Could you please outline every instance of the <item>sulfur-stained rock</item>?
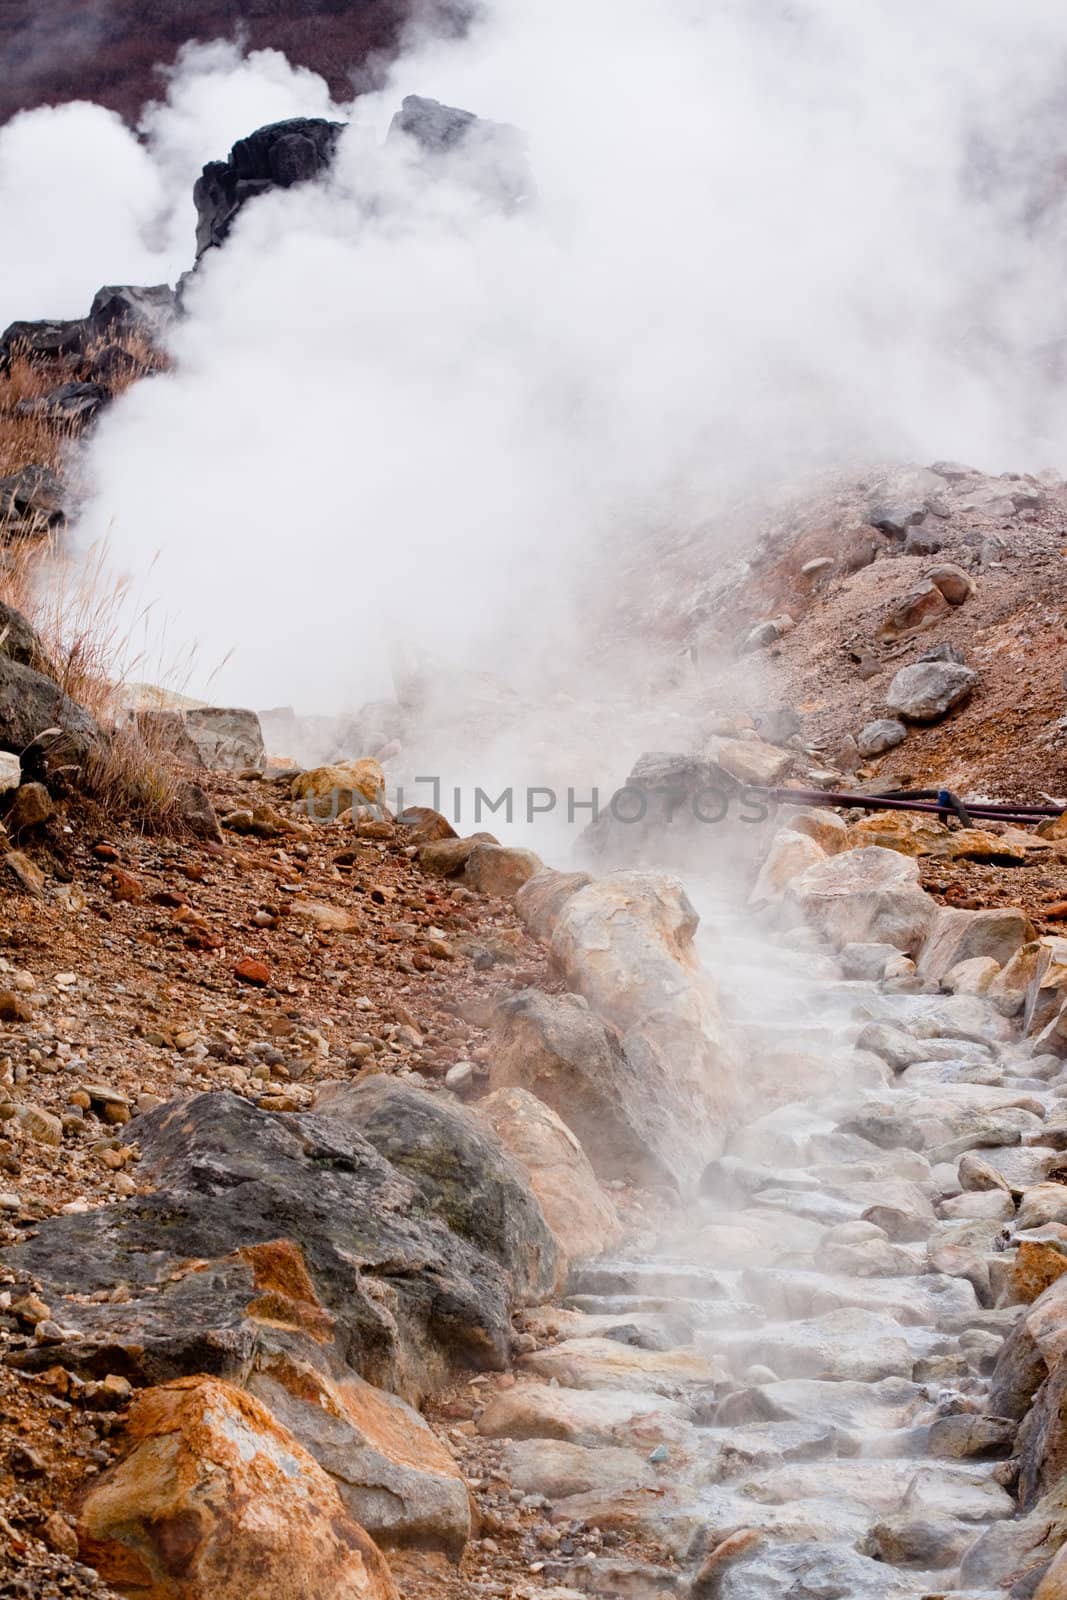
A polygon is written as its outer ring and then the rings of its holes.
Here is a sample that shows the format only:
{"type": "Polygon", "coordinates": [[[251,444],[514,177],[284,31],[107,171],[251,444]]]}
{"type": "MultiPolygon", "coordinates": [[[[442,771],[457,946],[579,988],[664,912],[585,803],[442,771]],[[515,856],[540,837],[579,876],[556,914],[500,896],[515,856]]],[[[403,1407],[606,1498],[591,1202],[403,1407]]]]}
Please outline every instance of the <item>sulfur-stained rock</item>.
{"type": "Polygon", "coordinates": [[[850,848],[855,849],[870,846],[892,849],[911,856],[937,855],[944,844],[951,836],[949,829],[931,814],[921,813],[884,811],[871,814],[850,825],[848,831],[850,848]]]}
{"type": "Polygon", "coordinates": [[[454,1558],[461,1554],[471,1534],[470,1498],[458,1463],[420,1415],[400,1399],[352,1375],[332,1379],[312,1365],[280,1352],[260,1353],[246,1386],[331,1476],[350,1515],[387,1549],[411,1546],[442,1551],[454,1558]]]}
{"type": "Polygon", "coordinates": [[[498,1089],[477,1104],[477,1112],[488,1121],[503,1145],[525,1169],[565,1262],[578,1261],[601,1254],[620,1238],[621,1226],[613,1204],[600,1187],[590,1163],[575,1135],[548,1105],[520,1087],[498,1089]]]}
{"type": "Polygon", "coordinates": [[[78,1512],[80,1556],[114,1586],[152,1600],[247,1600],[251,1580],[261,1600],[291,1600],[296,1594],[313,1594],[323,1600],[396,1600],[396,1591],[380,1551],[346,1510],[331,1478],[255,1398],[215,1379],[195,1376],[137,1394],[130,1408],[126,1436],[129,1454],[90,1488],[78,1512]]]}
{"type": "Polygon", "coordinates": [[[819,844],[826,855],[834,855],[849,848],[848,827],[844,820],[837,812],[824,808],[813,808],[804,811],[787,812],[782,826],[794,833],[804,834],[819,844]]]}
{"type": "Polygon", "coordinates": [[[457,876],[463,872],[472,853],[482,843],[497,843],[489,834],[477,834],[468,838],[440,839],[422,845],[419,850],[419,864],[427,872],[444,878],[457,876]]]}
{"type": "Polygon", "coordinates": [[[371,757],[356,761],[337,763],[303,772],[293,779],[291,786],[291,798],[304,801],[310,815],[321,818],[334,818],[360,804],[380,805],[385,788],[385,776],[379,763],[371,757]]]}
{"type": "Polygon", "coordinates": [[[878,630],[878,638],[883,641],[894,641],[908,636],[932,625],[949,614],[949,603],[939,587],[927,580],[894,602],[878,630]]]}
{"type": "Polygon", "coordinates": [[[1003,1304],[1031,1304],[1067,1271],[1067,1253],[1052,1244],[1035,1240],[1019,1240],[1003,1304]]]}

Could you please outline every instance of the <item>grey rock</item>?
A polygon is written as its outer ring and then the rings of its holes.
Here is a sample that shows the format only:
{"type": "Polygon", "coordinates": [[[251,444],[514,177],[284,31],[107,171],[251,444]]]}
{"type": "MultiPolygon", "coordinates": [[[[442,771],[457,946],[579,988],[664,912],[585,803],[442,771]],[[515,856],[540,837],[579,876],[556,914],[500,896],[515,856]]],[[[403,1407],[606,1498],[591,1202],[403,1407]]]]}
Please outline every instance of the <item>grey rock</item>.
{"type": "Polygon", "coordinates": [[[741,1560],[724,1567],[714,1592],[716,1600],[768,1600],[772,1596],[789,1596],[789,1600],[901,1600],[916,1593],[907,1577],[895,1574],[887,1565],[841,1546],[807,1543],[757,1548],[751,1559],[741,1560]]]}
{"type": "Polygon", "coordinates": [[[950,662],[962,665],[966,665],[963,653],[957,646],[947,642],[932,647],[921,654],[918,658],[920,662],[950,662]]]}
{"type": "Polygon", "coordinates": [[[448,1098],[379,1074],[357,1083],[327,1087],[317,1098],[314,1109],[336,1125],[351,1126],[420,1190],[429,1213],[508,1272],[515,1304],[538,1304],[556,1287],[559,1262],[557,1246],[524,1170],[482,1119],[448,1098]]]}
{"type": "Polygon", "coordinates": [[[905,555],[918,556],[929,556],[937,553],[942,549],[943,541],[941,535],[928,528],[912,526],[908,528],[904,541],[903,551],[905,555]]]}
{"type": "Polygon", "coordinates": [[[0,602],[0,654],[22,665],[34,668],[46,676],[51,676],[43,644],[39,636],[23,615],[12,607],[0,602]]]}
{"type": "Polygon", "coordinates": [[[101,383],[76,381],[64,384],[40,397],[21,401],[14,408],[15,415],[21,418],[45,420],[57,424],[84,424],[92,420],[112,400],[111,391],[101,383]]]}
{"type": "Polygon", "coordinates": [[[871,508],[867,518],[870,524],[880,531],[894,537],[904,538],[910,528],[921,524],[925,519],[927,512],[925,500],[911,500],[890,504],[877,505],[871,508]]]}
{"type": "Polygon", "coordinates": [[[878,756],[902,743],[907,738],[907,728],[902,722],[893,719],[881,718],[867,723],[859,734],[856,742],[860,755],[867,758],[878,756]]]}
{"type": "Polygon", "coordinates": [[[99,731],[90,714],[70,699],[54,681],[27,665],[0,654],[0,748],[22,755],[48,730],[58,730],[59,737],[50,742],[48,757],[50,764],[68,756],[76,761],[83,758],[92,742],[99,737],[99,731]]]}
{"type": "Polygon", "coordinates": [[[887,698],[889,708],[907,721],[926,723],[937,721],[969,696],[978,681],[978,674],[969,667],[949,662],[918,662],[897,672],[889,687],[887,698]]]}
{"type": "Polygon", "coordinates": [[[152,345],[160,341],[177,314],[177,298],[174,290],[166,284],[152,286],[108,285],[98,290],[93,300],[88,319],[90,331],[95,340],[112,339],[123,336],[139,336],[152,345]]]}
{"type": "Polygon", "coordinates": [[[388,142],[410,139],[430,165],[458,156],[462,159],[461,175],[493,200],[508,207],[519,205],[532,194],[534,188],[523,136],[513,127],[478,117],[472,113],[424,97],[408,95],[389,127],[388,142]]]}
{"type": "Polygon", "coordinates": [[[84,319],[68,320],[43,319],[35,321],[17,321],[8,326],[0,337],[0,372],[7,370],[13,357],[24,356],[36,361],[57,359],[67,356],[77,356],[84,353],[88,332],[87,324],[84,319]]]}
{"type": "MultiPolygon", "coordinates": [[[[503,1371],[509,1355],[515,1274],[454,1229],[425,1165],[410,1176],[385,1158],[348,1118],[333,1111],[274,1116],[225,1091],[164,1106],[138,1119],[137,1135],[152,1193],[81,1215],[53,1215],[5,1259],[37,1277],[50,1304],[70,1294],[83,1297],[63,1305],[63,1325],[82,1337],[27,1352],[21,1363],[33,1369],[59,1361],[88,1377],[121,1370],[147,1384],[200,1372],[242,1382],[254,1354],[272,1350],[343,1377],[346,1369],[415,1403],[465,1367],[503,1371]],[[124,1285],[130,1293],[121,1303],[90,1302],[87,1296],[124,1285]],[[303,1293],[285,1287],[306,1273],[303,1293]]],[[[519,1177],[507,1184],[482,1183],[467,1197],[457,1194],[453,1220],[471,1237],[515,1239],[528,1219],[537,1228],[540,1212],[519,1177]],[[516,1203],[512,1218],[470,1216],[480,1195],[498,1204],[506,1192],[516,1203]]],[[[418,1153],[420,1131],[416,1121],[406,1141],[402,1127],[391,1141],[405,1160],[418,1153]]],[[[442,1186],[457,1192],[471,1175],[461,1167],[442,1186]]]]}
{"type": "Polygon", "coordinates": [[[0,538],[46,533],[61,526],[65,519],[64,507],[65,491],[63,483],[50,468],[39,465],[29,465],[0,480],[0,538]]]}
{"type": "Polygon", "coordinates": [[[185,731],[195,747],[204,768],[215,771],[237,771],[264,768],[266,761],[264,742],[259,719],[253,711],[235,708],[199,707],[181,713],[185,731]]]}

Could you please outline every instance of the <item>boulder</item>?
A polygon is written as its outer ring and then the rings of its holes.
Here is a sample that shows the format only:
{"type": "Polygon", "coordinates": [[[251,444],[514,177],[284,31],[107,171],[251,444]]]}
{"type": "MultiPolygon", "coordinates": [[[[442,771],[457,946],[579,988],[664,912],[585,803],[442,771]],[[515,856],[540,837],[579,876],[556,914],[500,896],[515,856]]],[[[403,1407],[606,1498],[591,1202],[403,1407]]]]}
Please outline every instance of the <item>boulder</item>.
{"type": "Polygon", "coordinates": [[[803,834],[814,840],[826,855],[833,855],[850,848],[847,823],[837,812],[824,808],[815,808],[806,810],[788,813],[782,827],[796,834],[803,834]]]}
{"type": "Polygon", "coordinates": [[[112,340],[118,337],[139,337],[151,345],[160,343],[177,313],[177,298],[174,290],[166,284],[151,286],[107,285],[96,291],[87,320],[91,336],[95,341],[112,340]]]}
{"type": "Polygon", "coordinates": [[[550,1296],[557,1284],[559,1265],[556,1244],[525,1170],[476,1114],[441,1095],[381,1074],[354,1083],[329,1086],[318,1095],[314,1109],[335,1124],[350,1125],[419,1189],[429,1214],[440,1219],[454,1233],[501,1266],[508,1275],[514,1304],[536,1304],[550,1296]]]}
{"type": "Polygon", "coordinates": [[[314,1366],[280,1351],[260,1354],[245,1386],[332,1477],[348,1513],[381,1545],[391,1549],[411,1546],[442,1551],[455,1559],[462,1554],[471,1532],[470,1497],[456,1461],[418,1412],[401,1400],[352,1375],[332,1380],[314,1366]]]}
{"type": "Polygon", "coordinates": [[[309,814],[318,817],[334,817],[361,804],[378,805],[382,803],[385,787],[385,776],[379,763],[371,757],[360,760],[341,762],[312,769],[299,774],[292,780],[291,795],[293,799],[306,801],[309,814]]]}
{"type": "MultiPolygon", "coordinates": [[[[14,537],[42,536],[64,525],[66,492],[62,482],[50,468],[39,465],[29,465],[10,475],[0,478],[0,537],[7,541],[14,537]]],[[[35,664],[31,659],[24,664],[35,664]]]]}
{"type": "Polygon", "coordinates": [[[1034,937],[1034,929],[1026,915],[1019,910],[1004,908],[975,911],[938,907],[932,920],[918,960],[919,972],[924,979],[941,982],[950,971],[963,963],[979,958],[989,958],[1003,967],[1034,937]]]}
{"type": "Polygon", "coordinates": [[[910,527],[904,539],[903,555],[923,557],[937,554],[943,547],[943,538],[931,528],[927,527],[910,527]]]}
{"type": "Polygon", "coordinates": [[[907,954],[914,954],[923,943],[937,907],[919,886],[919,869],[915,860],[894,850],[871,846],[836,855],[810,868],[791,883],[789,894],[809,922],[839,947],[856,943],[888,943],[907,954]]]}
{"type": "Polygon", "coordinates": [[[552,930],[565,902],[575,893],[593,881],[591,875],[583,872],[563,873],[549,869],[538,873],[526,881],[515,897],[515,908],[524,924],[537,939],[546,942],[550,939],[552,930]]]}
{"type": "Polygon", "coordinates": [[[290,1600],[295,1594],[313,1594],[325,1600],[396,1600],[396,1591],[380,1551],[347,1511],[332,1479],[255,1398],[209,1377],[193,1377],[138,1393],[131,1404],[125,1434],[126,1456],[90,1486],[81,1503],[77,1523],[80,1557],[120,1590],[156,1600],[246,1600],[251,1574],[262,1600],[290,1600]]]}
{"type": "Polygon", "coordinates": [[[888,688],[887,701],[890,710],[908,722],[925,723],[935,722],[968,697],[978,681],[978,674],[970,667],[950,662],[921,662],[899,669],[888,688]]]}
{"type": "Polygon", "coordinates": [[[188,709],[181,714],[185,730],[197,753],[201,766],[210,771],[238,772],[246,770],[262,770],[266,763],[263,736],[258,716],[250,710],[205,706],[188,709]]]}
{"type": "Polygon", "coordinates": [[[42,642],[36,631],[21,613],[0,601],[0,654],[22,665],[32,667],[47,677],[54,677],[42,642]]]}
{"type": "Polygon", "coordinates": [[[9,325],[0,337],[0,372],[8,372],[12,359],[25,358],[37,363],[53,361],[66,356],[79,356],[84,353],[88,337],[88,328],[85,319],[66,320],[42,319],[34,321],[16,321],[9,325]]]}
{"type": "Polygon", "coordinates": [[[241,208],[248,201],[275,188],[288,188],[323,175],[331,166],[344,125],[322,119],[294,118],[264,126],[234,145],[227,160],[208,162],[194,188],[194,201],[197,213],[196,246],[198,259],[207,249],[220,246],[228,235],[241,208]]]}
{"type": "Polygon", "coordinates": [[[867,723],[857,737],[857,745],[860,755],[868,759],[881,755],[901,744],[907,736],[907,728],[902,722],[893,719],[879,718],[867,723]]]}
{"type": "MultiPolygon", "coordinates": [[[[62,1317],[71,1336],[61,1344],[27,1351],[23,1360],[31,1369],[60,1362],[90,1377],[117,1370],[148,1384],[198,1372],[241,1380],[254,1354],[278,1348],[320,1367],[324,1361],[415,1402],[465,1368],[501,1370],[507,1362],[517,1278],[529,1264],[530,1297],[542,1298],[554,1281],[556,1249],[523,1173],[476,1125],[466,1150],[487,1147],[495,1168],[476,1183],[464,1168],[446,1174],[444,1189],[458,1195],[451,1220],[425,1169],[419,1182],[384,1158],[348,1117],[331,1110],[279,1116],[262,1111],[225,1091],[158,1108],[136,1122],[143,1174],[154,1190],[113,1206],[49,1218],[6,1258],[38,1278],[50,1301],[74,1294],[62,1317]],[[102,1295],[123,1285],[125,1298],[111,1302],[102,1295]]],[[[420,1135],[418,1122],[395,1141],[412,1151],[420,1135]]]]}
{"type": "Polygon", "coordinates": [[[774,786],[791,770],[796,753],[758,739],[733,739],[719,738],[712,740],[707,752],[708,759],[732,777],[743,783],[764,787],[774,786]]]}
{"type": "Polygon", "coordinates": [[[465,882],[477,892],[512,900],[526,882],[544,871],[544,862],[532,851],[479,842],[468,855],[465,867],[465,882]]]}
{"type": "Polygon", "coordinates": [[[942,853],[951,836],[950,830],[931,813],[877,811],[849,825],[848,835],[851,849],[873,846],[899,851],[910,856],[938,855],[942,853]]]}
{"type": "Polygon", "coordinates": [[[621,864],[680,861],[690,864],[696,851],[707,850],[707,826],[724,822],[737,795],[739,780],[712,761],[678,753],[646,752],[640,756],[621,790],[616,792],[582,834],[579,847],[582,854],[599,868],[621,864]]]}
{"type": "Polygon", "coordinates": [[[692,941],[699,920],[678,880],[655,872],[615,873],[583,888],[564,902],[549,943],[556,965],[571,991],[582,995],[602,1019],[621,1032],[624,1055],[662,1099],[655,1118],[661,1130],[655,1149],[662,1152],[663,1126],[671,1128],[674,1167],[682,1188],[696,1187],[706,1162],[721,1153],[727,1132],[739,1117],[743,1096],[739,1058],[721,1016],[714,984],[693,954],[692,941]]]}
{"type": "Polygon", "coordinates": [[[917,497],[890,503],[883,503],[872,506],[868,514],[868,520],[871,526],[891,536],[903,539],[911,527],[921,525],[927,514],[926,499],[917,497]]]}
{"type": "Polygon", "coordinates": [[[826,852],[818,842],[808,834],[782,829],[774,837],[750,896],[750,902],[756,904],[779,901],[784,895],[790,882],[813,865],[826,858],[826,852]]]}
{"type": "Polygon", "coordinates": [[[52,679],[6,655],[0,655],[0,748],[21,755],[45,732],[58,729],[63,739],[54,742],[56,758],[60,755],[58,745],[75,760],[83,758],[91,745],[99,736],[99,730],[90,714],[70,699],[52,679]]]}
{"type": "Polygon", "coordinates": [[[928,581],[936,585],[951,606],[959,606],[971,595],[975,592],[975,585],[964,569],[952,563],[943,563],[930,569],[926,575],[928,581]]]}
{"type": "Polygon", "coordinates": [[[13,412],[19,418],[44,421],[55,426],[77,427],[92,421],[103,408],[110,404],[112,397],[110,389],[99,382],[73,381],[61,385],[43,395],[18,402],[13,412]]]}
{"type": "Polygon", "coordinates": [[[504,1146],[525,1169],[564,1260],[574,1262],[604,1253],[621,1237],[621,1226],[613,1204],[601,1188],[578,1139],[551,1107],[521,1087],[497,1089],[477,1105],[477,1112],[487,1120],[504,1146]]]}
{"type": "Polygon", "coordinates": [[[950,606],[939,588],[931,582],[927,582],[912,590],[893,603],[878,630],[878,639],[889,642],[906,637],[932,625],[949,613],[950,606]]]}
{"type": "Polygon", "coordinates": [[[530,988],[504,1000],[498,1007],[490,1043],[490,1084],[494,1091],[517,1087],[527,1089],[552,1108],[577,1137],[598,1176],[603,1179],[624,1179],[645,1185],[676,1184],[674,1156],[684,1132],[685,1102],[672,1087],[668,1064],[653,1058],[653,1077],[644,1079],[638,1060],[629,1059],[617,1031],[609,1027],[581,999],[573,995],[551,996],[530,988]]]}
{"type": "Polygon", "coordinates": [[[468,860],[475,849],[482,843],[496,843],[488,833],[462,839],[458,838],[437,840],[423,845],[419,850],[419,863],[424,871],[440,877],[456,877],[465,870],[468,860]]]}

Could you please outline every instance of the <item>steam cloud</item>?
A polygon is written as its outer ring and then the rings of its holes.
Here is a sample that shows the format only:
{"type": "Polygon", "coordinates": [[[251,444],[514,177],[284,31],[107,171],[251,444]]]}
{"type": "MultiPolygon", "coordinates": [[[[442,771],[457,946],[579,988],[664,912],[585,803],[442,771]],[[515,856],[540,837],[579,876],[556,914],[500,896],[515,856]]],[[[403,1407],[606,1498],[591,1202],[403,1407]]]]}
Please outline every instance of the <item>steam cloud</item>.
{"type": "Polygon", "coordinates": [[[87,105],[25,115],[0,133],[0,204],[9,216],[44,189],[55,198],[46,224],[13,238],[3,308],[12,316],[79,313],[99,282],[172,280],[192,255],[191,183],[199,165],[260,123],[299,112],[349,120],[331,182],[268,196],[245,209],[226,248],[203,262],[173,341],[176,372],[135,387],[100,425],[88,461],[94,493],[77,535],[86,544],[107,534],[115,566],[139,576],[141,598],[157,596],[173,636],[197,636],[204,675],[232,651],[212,687],[213,698],[333,710],[387,690],[392,646],[490,664],[516,680],[562,664],[578,574],[598,562],[609,587],[618,543],[643,528],[710,518],[728,494],[830,461],[958,456],[993,471],[1055,465],[1065,419],[1062,393],[1048,377],[1065,320],[1063,179],[1057,119],[1064,93],[1067,19],[1059,0],[1032,0],[1023,18],[996,0],[869,0],[580,0],[493,0],[467,40],[414,39],[383,91],[339,111],[321,81],[266,52],[242,60],[231,46],[188,51],[138,143],[109,115],[87,105]],[[537,195],[515,214],[490,204],[462,163],[431,184],[408,153],[381,140],[403,93],[429,94],[525,131],[537,195]]]}

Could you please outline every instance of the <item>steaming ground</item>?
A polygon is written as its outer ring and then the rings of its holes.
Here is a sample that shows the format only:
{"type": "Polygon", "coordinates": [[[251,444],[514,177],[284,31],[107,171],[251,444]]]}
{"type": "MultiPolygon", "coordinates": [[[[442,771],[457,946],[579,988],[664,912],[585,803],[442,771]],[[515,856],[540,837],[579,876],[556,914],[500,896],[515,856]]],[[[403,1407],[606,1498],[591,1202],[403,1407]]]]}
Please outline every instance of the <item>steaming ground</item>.
{"type": "Polygon", "coordinates": [[[102,538],[151,618],[131,650],[154,661],[197,641],[193,694],[315,711],[345,710],[389,689],[388,652],[397,640],[434,662],[494,670],[519,688],[569,666],[575,684],[586,663],[578,576],[593,567],[609,595],[620,540],[712,520],[726,499],[828,461],[961,456],[992,469],[1046,466],[1058,446],[1063,412],[1040,351],[1063,334],[1063,217],[1054,108],[1063,77],[1067,22],[1054,3],[1030,7],[1025,31],[996,4],[852,7],[838,0],[795,7],[626,3],[570,7],[498,2],[465,42],[414,39],[384,92],[338,109],[319,80],[266,51],[247,58],[222,45],[189,51],[137,140],[100,108],[74,106],[19,117],[0,134],[0,192],[17,213],[42,186],[55,198],[44,226],[19,235],[5,285],[10,316],[79,311],[100,281],[173,279],[191,257],[190,183],[200,164],[258,123],[299,112],[350,119],[332,183],[269,196],[246,210],[228,247],[200,268],[174,339],[175,373],[135,389],[101,425],[86,462],[93,493],[78,532],[83,548],[102,538]],[[416,89],[524,130],[536,191],[519,211],[503,212],[462,165],[435,183],[381,137],[402,95],[416,89]]]}

